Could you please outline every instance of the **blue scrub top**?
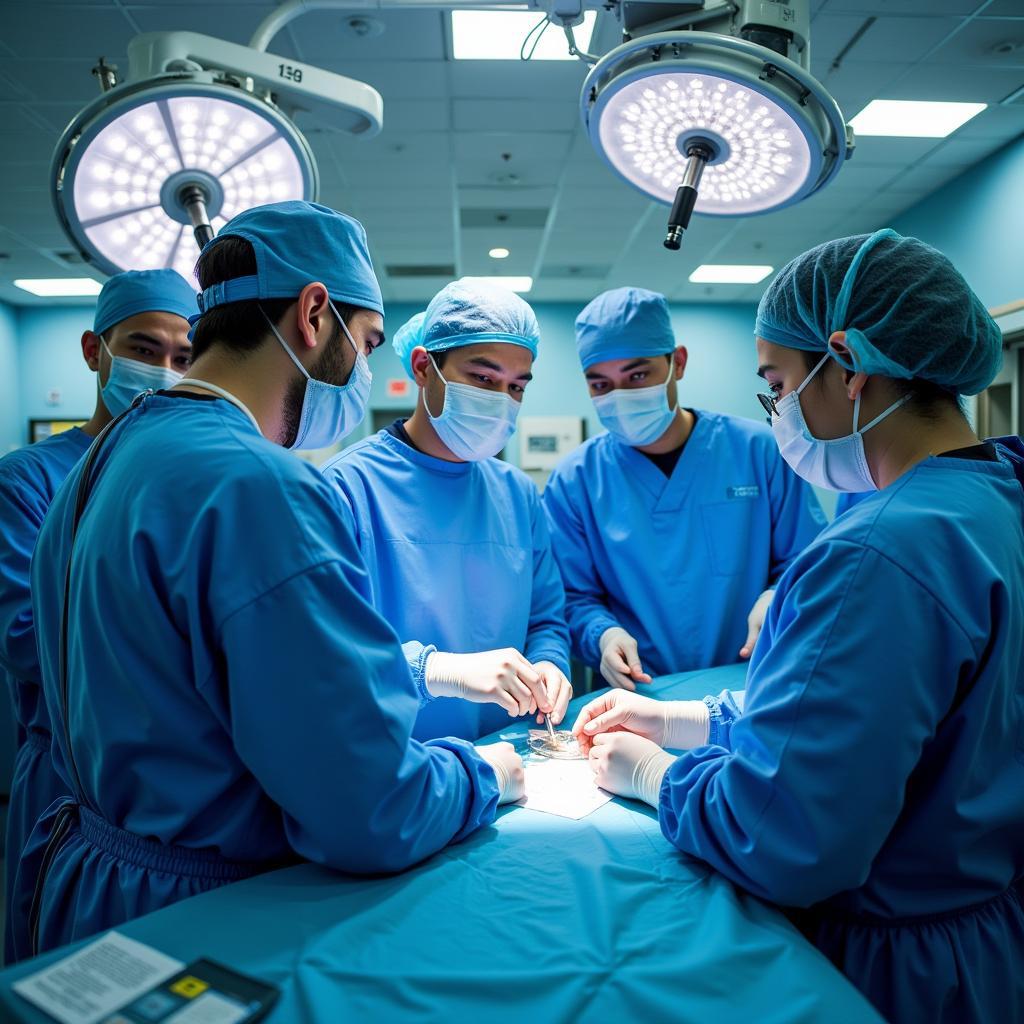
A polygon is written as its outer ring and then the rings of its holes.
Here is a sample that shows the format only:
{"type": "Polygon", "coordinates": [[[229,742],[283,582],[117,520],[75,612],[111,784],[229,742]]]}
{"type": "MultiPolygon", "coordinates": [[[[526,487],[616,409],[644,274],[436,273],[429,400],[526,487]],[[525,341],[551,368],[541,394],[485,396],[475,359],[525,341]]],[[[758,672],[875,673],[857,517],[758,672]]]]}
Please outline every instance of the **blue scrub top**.
{"type": "Polygon", "coordinates": [[[867,492],[841,492],[838,494],[835,512],[835,517],[837,518],[875,492],[869,491],[867,492]]]}
{"type": "MultiPolygon", "coordinates": [[[[244,414],[228,402],[156,394],[128,414],[101,450],[94,487],[76,540],[71,587],[69,646],[70,728],[87,807],[104,822],[138,836],[243,862],[279,862],[295,856],[355,873],[401,870],[493,819],[498,795],[494,772],[468,744],[456,739],[423,744],[410,740],[419,700],[396,635],[371,605],[369,581],[337,497],[317,470],[262,437],[244,414]]],[[[80,913],[94,929],[111,923],[187,894],[185,884],[157,900],[147,896],[168,874],[167,861],[139,875],[124,859],[89,850],[93,817],[86,833],[60,848],[45,933],[51,943],[84,931],[58,919],[80,913]]],[[[58,655],[64,574],[80,465],[56,495],[32,561],[33,597],[47,706],[61,716],[58,655]]],[[[64,734],[54,723],[54,759],[64,778],[71,781],[64,734]]]]}
{"type": "Polygon", "coordinates": [[[90,445],[92,439],[79,428],[72,428],[0,458],[0,631],[0,666],[7,675],[20,736],[28,729],[50,730],[45,707],[40,698],[40,672],[32,615],[29,572],[31,556],[44,518],[56,491],[90,445]]]}
{"type": "MultiPolygon", "coordinates": [[[[322,468],[348,509],[369,574],[374,604],[403,640],[410,661],[421,667],[424,646],[460,654],[510,647],[520,650],[530,662],[551,661],[568,675],[569,640],[564,618],[564,591],[552,553],[547,524],[534,483],[517,468],[494,458],[475,462],[448,462],[422,453],[385,430],[347,449],[322,468]]],[[[508,713],[498,706],[450,698],[430,699],[420,712],[413,735],[422,740],[448,734],[474,739],[507,725],[508,713]]]]}
{"type": "Polygon", "coordinates": [[[826,521],[812,490],[784,464],[770,430],[764,424],[698,410],[696,424],[669,478],[647,456],[608,433],[587,441],[556,468],[542,496],[552,530],[553,545],[566,588],[567,615],[575,654],[596,669],[600,662],[599,638],[606,629],[619,625],[637,639],[644,670],[655,676],[737,662],[747,634],[747,616],[760,594],[774,583],[790,563],[816,536],[826,521]]]}
{"type": "Polygon", "coordinates": [[[659,811],[665,837],[762,898],[790,907],[813,908],[802,920],[808,933],[890,1019],[958,1022],[1024,1018],[1024,895],[1019,886],[1024,870],[1024,494],[1004,447],[1001,462],[929,457],[889,487],[866,498],[835,522],[795,561],[781,581],[749,668],[744,713],[725,706],[714,719],[709,745],[679,757],[665,777],[659,811]]]}
{"type": "Polygon", "coordinates": [[[5,834],[5,881],[4,948],[5,962],[12,963],[28,932],[30,901],[19,900],[15,883],[18,867],[29,836],[37,820],[54,800],[66,794],[67,788],[54,769],[50,755],[50,723],[41,689],[41,676],[31,602],[30,561],[41,526],[57,489],[91,444],[92,439],[80,429],[72,428],[0,458],[0,675],[5,677],[10,695],[9,712],[0,717],[2,769],[0,791],[9,794],[5,834]],[[14,742],[16,753],[7,744],[14,742]]]}

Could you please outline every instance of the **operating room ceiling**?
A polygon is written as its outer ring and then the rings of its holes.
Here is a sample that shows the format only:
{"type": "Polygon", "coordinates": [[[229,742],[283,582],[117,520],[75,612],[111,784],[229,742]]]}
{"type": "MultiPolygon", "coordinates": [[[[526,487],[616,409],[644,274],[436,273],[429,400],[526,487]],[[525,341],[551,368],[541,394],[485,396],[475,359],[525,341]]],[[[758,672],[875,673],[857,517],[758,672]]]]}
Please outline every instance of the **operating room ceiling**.
{"type": "MultiPolygon", "coordinates": [[[[1024,132],[1024,0],[812,0],[812,72],[835,96],[848,120],[873,98],[979,101],[991,106],[946,139],[864,138],[834,183],[809,201],[771,215],[728,220],[696,217],[678,254],[662,249],[666,208],[646,199],[616,179],[595,154],[579,127],[578,94],[586,69],[582,63],[452,61],[448,14],[434,10],[315,12],[295,20],[269,49],[368,82],[381,92],[385,101],[384,131],[368,141],[323,133],[307,135],[321,167],[321,201],[358,217],[364,222],[387,301],[424,301],[454,274],[515,274],[535,277],[530,300],[584,302],[604,288],[627,284],[650,286],[678,301],[755,301],[764,286],[692,285],[687,277],[699,263],[781,264],[826,237],[875,229],[1024,132]],[[373,38],[361,38],[347,23],[355,16],[376,18],[385,30],[373,38]],[[512,253],[499,263],[487,251],[500,245],[512,253]]],[[[198,3],[135,0],[20,0],[0,7],[0,299],[20,304],[48,304],[13,287],[14,278],[71,276],[83,273],[52,211],[47,174],[53,146],[65,125],[98,91],[90,70],[100,55],[125,70],[127,42],[140,31],[189,29],[244,44],[274,4],[233,0],[198,3]]],[[[618,41],[617,25],[602,13],[591,49],[603,53],[618,41]]]]}

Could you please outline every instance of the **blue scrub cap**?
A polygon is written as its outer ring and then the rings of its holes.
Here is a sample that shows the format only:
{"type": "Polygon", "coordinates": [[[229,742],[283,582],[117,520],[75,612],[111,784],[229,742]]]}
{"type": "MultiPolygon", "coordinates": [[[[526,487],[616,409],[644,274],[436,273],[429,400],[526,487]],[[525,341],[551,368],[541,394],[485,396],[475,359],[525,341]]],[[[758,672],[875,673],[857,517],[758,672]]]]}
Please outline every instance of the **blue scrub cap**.
{"type": "Polygon", "coordinates": [[[407,373],[411,376],[411,354],[414,347],[422,346],[432,353],[483,342],[498,342],[518,345],[527,349],[536,359],[539,342],[539,326],[532,308],[520,297],[507,289],[473,278],[463,278],[448,285],[433,298],[425,311],[414,316],[395,333],[392,345],[407,373]]]}
{"type": "Polygon", "coordinates": [[[852,359],[836,358],[848,370],[905,379],[921,378],[957,394],[978,394],[998,375],[1002,360],[1002,339],[1000,330],[963,277],[943,254],[916,238],[902,236],[890,228],[867,235],[853,236],[821,244],[787,264],[762,296],[757,312],[756,335],[778,345],[811,351],[826,351],[831,333],[844,330],[852,359]]]}
{"type": "Polygon", "coordinates": [[[168,312],[188,319],[197,313],[197,298],[193,287],[178,273],[171,269],[128,271],[113,276],[105,282],[98,298],[94,318],[93,331],[98,334],[135,315],[146,312],[168,312]]]}
{"type": "Polygon", "coordinates": [[[604,292],[591,301],[576,318],[575,325],[577,351],[584,371],[595,363],[607,360],[659,356],[675,351],[676,342],[670,319],[667,301],[664,295],[641,288],[625,287],[604,292]]]}
{"type": "Polygon", "coordinates": [[[296,298],[304,287],[314,281],[323,281],[333,301],[384,313],[380,287],[373,270],[364,229],[355,219],[319,204],[302,201],[288,201],[250,208],[231,219],[208,246],[225,237],[234,236],[247,240],[254,249],[257,268],[256,275],[236,278],[214,284],[199,294],[199,316],[217,306],[253,299],[296,298]]]}

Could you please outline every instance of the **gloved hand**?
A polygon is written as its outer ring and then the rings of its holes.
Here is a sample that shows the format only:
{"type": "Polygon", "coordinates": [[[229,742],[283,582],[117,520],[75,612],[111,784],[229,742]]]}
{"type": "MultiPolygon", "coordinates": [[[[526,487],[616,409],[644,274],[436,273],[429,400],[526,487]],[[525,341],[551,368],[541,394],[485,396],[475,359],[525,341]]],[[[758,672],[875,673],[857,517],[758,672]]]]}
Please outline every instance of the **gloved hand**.
{"type": "Polygon", "coordinates": [[[584,753],[589,753],[598,736],[603,734],[627,732],[643,737],[662,747],[677,749],[688,749],[705,744],[708,738],[710,725],[710,712],[704,701],[660,701],[633,693],[614,690],[594,699],[581,710],[572,729],[584,753]]]}
{"type": "Polygon", "coordinates": [[[609,627],[599,638],[599,647],[601,652],[600,673],[610,686],[634,691],[637,682],[651,683],[651,676],[644,672],[639,658],[637,641],[625,630],[619,627],[609,627]]]}
{"type": "Polygon", "coordinates": [[[513,647],[470,654],[434,652],[429,655],[425,667],[425,686],[434,697],[457,697],[477,703],[495,703],[500,705],[513,717],[540,711],[547,713],[552,710],[542,675],[513,647]]]}
{"type": "MultiPolygon", "coordinates": [[[[553,726],[559,725],[563,720],[567,706],[572,696],[573,691],[571,684],[562,672],[554,663],[547,661],[533,663],[533,668],[541,675],[551,708],[549,715],[553,726]]],[[[537,718],[538,724],[543,721],[543,715],[538,714],[537,718]]]]}
{"type": "Polygon", "coordinates": [[[764,591],[758,598],[748,615],[748,633],[746,641],[738,653],[742,659],[749,659],[753,651],[755,643],[762,628],[775,592],[774,588],[764,591]]]}
{"type": "Polygon", "coordinates": [[[513,802],[525,796],[525,773],[522,759],[511,743],[505,742],[475,747],[477,752],[493,768],[499,788],[499,804],[513,802]]]}
{"type": "Polygon", "coordinates": [[[657,809],[663,777],[675,759],[650,740],[630,733],[613,733],[596,736],[588,757],[597,785],[608,792],[628,798],[640,799],[657,809]]]}

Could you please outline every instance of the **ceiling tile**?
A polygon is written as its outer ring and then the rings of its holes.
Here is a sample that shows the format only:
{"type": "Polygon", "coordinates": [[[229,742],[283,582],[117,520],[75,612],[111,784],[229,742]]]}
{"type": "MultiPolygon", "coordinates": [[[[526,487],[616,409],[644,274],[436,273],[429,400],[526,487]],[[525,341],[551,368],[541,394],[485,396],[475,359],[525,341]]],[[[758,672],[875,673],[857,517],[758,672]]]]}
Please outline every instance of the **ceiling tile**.
{"type": "Polygon", "coordinates": [[[978,19],[967,24],[934,55],[934,62],[940,64],[975,64],[993,67],[1015,67],[1024,73],[1024,19],[1019,21],[985,20],[978,19]],[[1007,54],[996,47],[1000,44],[1009,44],[1015,48],[1007,54]]]}
{"type": "Polygon", "coordinates": [[[47,30],[41,31],[41,22],[35,18],[18,15],[27,13],[25,4],[3,5],[8,9],[3,14],[3,42],[23,60],[44,60],[48,63],[59,58],[80,58],[87,53],[94,64],[100,54],[125,53],[129,41],[137,34],[126,17],[115,6],[99,7],[94,4],[86,8],[62,6],[59,12],[51,10],[44,17],[59,19],[59,27],[51,23],[47,30]]]}
{"type": "MultiPolygon", "coordinates": [[[[273,11],[277,4],[262,2],[247,4],[217,2],[204,4],[167,2],[138,6],[133,1],[131,5],[126,5],[130,17],[138,24],[140,32],[193,31],[243,45],[247,45],[255,30],[265,16],[273,11]]],[[[288,37],[286,31],[272,41],[270,52],[282,53],[281,43],[288,37]]]]}
{"type": "Polygon", "coordinates": [[[476,99],[457,99],[453,101],[454,127],[459,131],[569,131],[576,127],[578,112],[575,104],[569,100],[559,100],[540,105],[533,101],[509,99],[499,103],[476,99]]]}
{"type": "Polygon", "coordinates": [[[827,14],[847,13],[872,14],[882,17],[909,15],[940,18],[949,15],[970,15],[982,4],[982,0],[829,0],[827,14]]]}
{"type": "Polygon", "coordinates": [[[948,66],[929,62],[911,69],[897,81],[879,90],[878,95],[882,98],[996,103],[1024,84],[1024,72],[1011,68],[996,67],[986,64],[952,69],[948,66]]]}
{"type": "Polygon", "coordinates": [[[444,56],[444,13],[439,10],[373,10],[311,11],[291,23],[291,32],[306,61],[347,75],[351,60],[370,61],[392,65],[409,60],[441,60],[444,56]],[[384,27],[379,35],[361,37],[347,26],[352,19],[368,19],[384,27]]]}

